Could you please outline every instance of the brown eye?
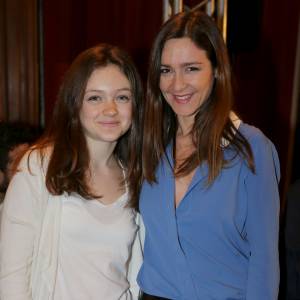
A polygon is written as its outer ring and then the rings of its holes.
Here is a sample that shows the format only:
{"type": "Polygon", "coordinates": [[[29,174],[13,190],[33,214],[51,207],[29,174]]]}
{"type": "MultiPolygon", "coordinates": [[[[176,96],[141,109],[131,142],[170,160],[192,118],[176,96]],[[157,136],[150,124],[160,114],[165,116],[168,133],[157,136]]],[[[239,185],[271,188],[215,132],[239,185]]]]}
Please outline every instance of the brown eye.
{"type": "Polygon", "coordinates": [[[160,69],[160,73],[163,74],[167,74],[171,72],[171,70],[170,69],[165,67],[161,67],[160,69]]]}
{"type": "Polygon", "coordinates": [[[186,70],[188,72],[193,72],[198,71],[201,69],[199,67],[191,66],[189,67],[187,67],[186,70]]]}
{"type": "Polygon", "coordinates": [[[129,95],[121,95],[117,96],[117,101],[120,102],[129,102],[131,98],[130,97],[129,95]]]}
{"type": "Polygon", "coordinates": [[[97,95],[95,95],[88,97],[88,99],[86,100],[93,102],[100,101],[103,99],[101,97],[97,95]]]}

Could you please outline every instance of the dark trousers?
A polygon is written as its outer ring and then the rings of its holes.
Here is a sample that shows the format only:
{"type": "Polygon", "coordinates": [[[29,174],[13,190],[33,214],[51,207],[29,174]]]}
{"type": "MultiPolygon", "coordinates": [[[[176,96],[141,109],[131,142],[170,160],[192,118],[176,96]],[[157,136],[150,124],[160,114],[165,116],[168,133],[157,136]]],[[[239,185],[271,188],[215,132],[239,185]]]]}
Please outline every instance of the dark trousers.
{"type": "Polygon", "coordinates": [[[149,295],[145,293],[144,292],[141,298],[141,300],[173,300],[171,299],[166,298],[155,296],[149,295]]]}

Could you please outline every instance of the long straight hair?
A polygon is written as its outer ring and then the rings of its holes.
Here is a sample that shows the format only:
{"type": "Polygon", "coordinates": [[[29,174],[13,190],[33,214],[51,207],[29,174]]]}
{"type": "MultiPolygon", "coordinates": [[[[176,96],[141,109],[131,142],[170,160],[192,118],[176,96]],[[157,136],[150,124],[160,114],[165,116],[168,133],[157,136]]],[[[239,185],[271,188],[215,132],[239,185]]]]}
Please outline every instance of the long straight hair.
{"type": "Polygon", "coordinates": [[[230,118],[230,113],[233,103],[233,98],[230,62],[226,47],[221,34],[213,20],[203,12],[195,10],[188,12],[180,13],[174,16],[163,25],[154,42],[150,58],[145,109],[143,149],[143,176],[148,182],[152,183],[156,181],[155,170],[169,143],[173,142],[176,148],[175,138],[178,127],[177,119],[175,114],[169,105],[164,99],[159,87],[162,50],[169,39],[189,37],[198,48],[204,50],[214,70],[215,77],[211,93],[205,101],[199,108],[195,116],[195,121],[191,132],[195,150],[176,170],[175,176],[180,177],[188,174],[203,162],[207,162],[209,171],[207,183],[211,184],[218,175],[223,167],[228,163],[223,156],[222,139],[226,140],[235,153],[241,155],[247,162],[250,169],[254,172],[253,154],[249,143],[237,129],[230,118]]]}
{"type": "Polygon", "coordinates": [[[90,157],[82,127],[79,115],[82,104],[87,83],[93,71],[97,69],[110,65],[116,65],[129,81],[131,86],[133,96],[132,115],[132,123],[130,129],[122,136],[118,140],[114,153],[115,156],[127,170],[127,181],[129,185],[130,197],[130,207],[137,207],[137,198],[141,175],[141,163],[138,155],[141,151],[141,134],[140,130],[141,126],[142,104],[143,97],[142,84],[138,72],[128,54],[119,48],[108,44],[100,44],[83,52],[74,60],[66,74],[60,88],[50,124],[45,133],[33,149],[39,149],[43,159],[46,149],[50,148],[50,154],[46,177],[46,185],[49,192],[55,195],[60,195],[65,192],[69,194],[74,192],[89,200],[96,196],[90,190],[87,183],[86,173],[89,167],[90,157]]]}

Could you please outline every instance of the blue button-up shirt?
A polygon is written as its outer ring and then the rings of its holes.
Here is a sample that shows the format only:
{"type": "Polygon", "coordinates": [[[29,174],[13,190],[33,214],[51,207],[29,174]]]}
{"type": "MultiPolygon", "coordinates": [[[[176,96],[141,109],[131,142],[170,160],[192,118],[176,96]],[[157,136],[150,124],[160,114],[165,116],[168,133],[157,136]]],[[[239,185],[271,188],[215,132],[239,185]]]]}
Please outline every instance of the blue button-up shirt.
{"type": "MultiPolygon", "coordinates": [[[[166,157],[161,161],[156,172],[157,184],[144,183],[141,193],[140,208],[146,228],[146,234],[144,250],[144,262],[138,276],[138,281],[143,291],[149,294],[172,299],[193,300],[220,299],[277,300],[279,278],[278,245],[279,201],[278,189],[279,171],[279,163],[277,153],[273,145],[258,129],[242,123],[238,129],[248,140],[252,148],[256,170],[255,175],[250,171],[244,159],[239,156],[235,157],[228,167],[224,168],[210,187],[206,186],[208,170],[205,163],[198,168],[186,193],[176,209],[174,203],[175,182],[172,169],[173,160],[171,146],[167,150],[166,157]]],[[[229,144],[224,150],[225,158],[229,158],[234,154],[229,144]]]]}

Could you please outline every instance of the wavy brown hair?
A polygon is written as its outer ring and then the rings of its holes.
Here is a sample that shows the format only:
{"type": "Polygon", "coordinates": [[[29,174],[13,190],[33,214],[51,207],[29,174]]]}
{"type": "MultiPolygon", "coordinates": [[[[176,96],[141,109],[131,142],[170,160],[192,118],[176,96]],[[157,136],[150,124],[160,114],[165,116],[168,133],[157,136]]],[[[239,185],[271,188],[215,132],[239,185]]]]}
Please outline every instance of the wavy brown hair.
{"type": "Polygon", "coordinates": [[[88,187],[86,174],[89,167],[90,157],[79,116],[87,83],[93,71],[111,64],[118,66],[130,82],[133,96],[132,115],[132,124],[129,130],[118,141],[114,153],[115,156],[127,170],[127,181],[129,185],[130,196],[130,207],[137,207],[137,197],[140,184],[141,174],[141,166],[138,154],[141,152],[141,122],[143,93],[141,80],[136,68],[127,53],[119,48],[108,44],[100,44],[83,52],[75,59],[66,73],[58,94],[58,97],[55,105],[51,122],[44,135],[35,146],[33,149],[39,149],[43,159],[46,148],[51,148],[46,177],[46,185],[49,192],[55,195],[59,195],[65,192],[69,194],[74,192],[87,199],[95,198],[88,187]]]}
{"type": "Polygon", "coordinates": [[[247,162],[250,169],[254,172],[253,154],[250,145],[244,136],[237,130],[229,116],[233,103],[233,97],[230,62],[227,50],[221,34],[213,19],[199,10],[180,13],[174,16],[163,25],[154,42],[150,58],[145,109],[143,149],[143,176],[149,183],[156,182],[155,171],[160,160],[164,154],[168,144],[173,143],[176,152],[174,143],[178,125],[175,113],[164,99],[159,87],[162,51],[166,42],[171,39],[187,37],[191,39],[197,47],[205,51],[214,69],[215,77],[212,90],[208,98],[199,108],[195,116],[195,121],[191,132],[195,150],[176,170],[175,175],[179,177],[188,174],[203,162],[207,162],[209,170],[207,183],[211,184],[223,168],[229,161],[223,157],[222,138],[226,139],[235,153],[232,159],[237,155],[241,155],[247,162]]]}

